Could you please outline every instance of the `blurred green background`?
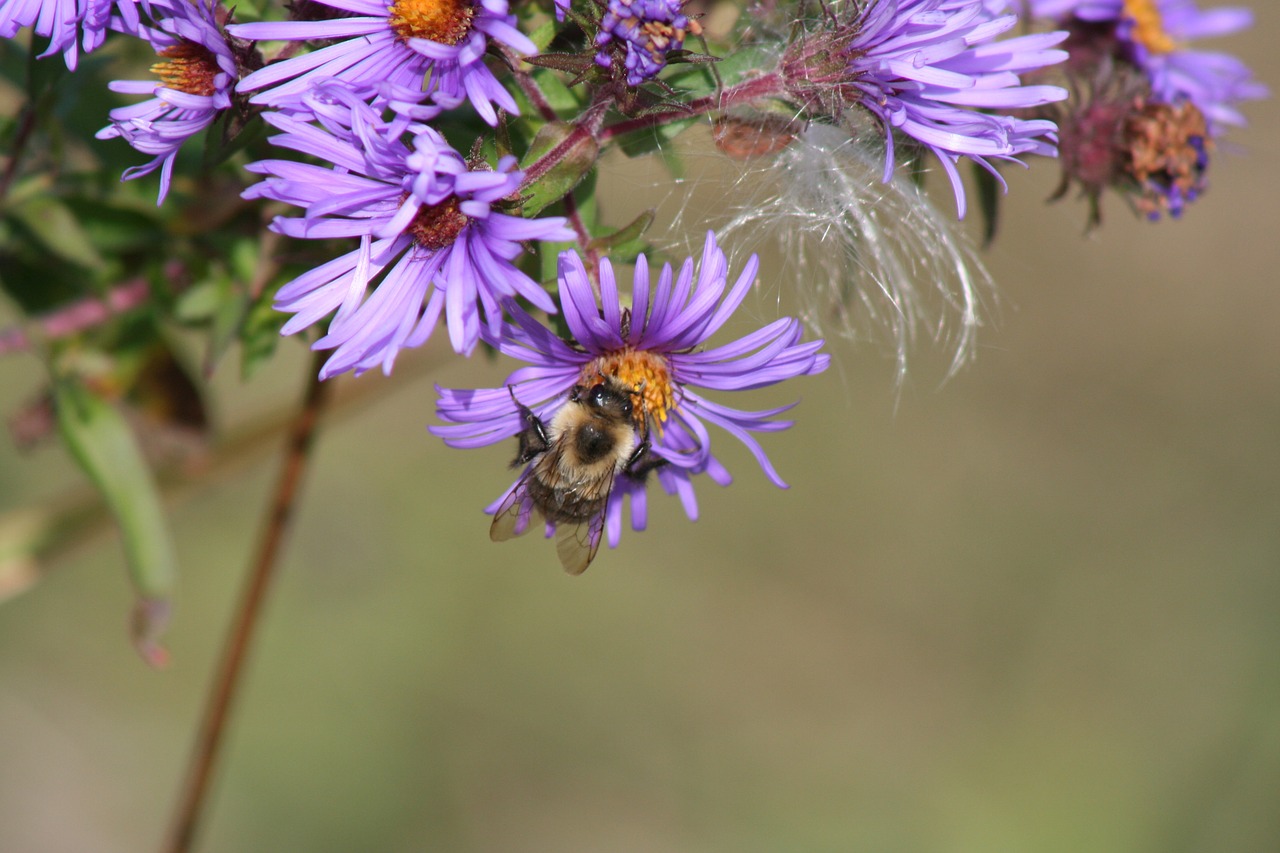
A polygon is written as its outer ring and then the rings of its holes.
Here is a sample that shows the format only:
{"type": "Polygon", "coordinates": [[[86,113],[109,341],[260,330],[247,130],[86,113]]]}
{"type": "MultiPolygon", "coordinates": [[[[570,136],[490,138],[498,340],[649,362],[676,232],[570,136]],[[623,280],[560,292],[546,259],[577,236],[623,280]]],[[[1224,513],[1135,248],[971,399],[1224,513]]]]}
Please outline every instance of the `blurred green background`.
{"type": "MultiPolygon", "coordinates": [[[[341,404],[327,423],[237,710],[200,848],[209,851],[874,851],[880,853],[1280,850],[1280,143],[1280,113],[1274,100],[1246,106],[1252,127],[1233,134],[1213,165],[1211,191],[1179,222],[1148,226],[1109,198],[1104,228],[1085,239],[1083,204],[1042,204],[1057,182],[1052,163],[1013,177],[1002,234],[987,259],[1000,290],[999,316],[982,331],[977,362],[943,385],[945,355],[921,347],[900,390],[887,352],[836,342],[829,373],[755,398],[772,404],[802,396],[795,429],[764,440],[790,491],[775,490],[727,435],[714,438],[738,481],[729,490],[699,483],[703,519],[688,524],[673,497],[653,500],[650,530],[601,555],[582,579],[562,574],[550,544],[531,537],[494,546],[480,509],[507,485],[511,447],[453,452],[430,437],[433,385],[497,385],[511,365],[450,357],[442,335],[388,381],[375,374],[340,384],[398,386],[341,404]]],[[[36,586],[0,607],[0,851],[155,850],[166,829],[210,674],[275,475],[276,457],[263,451],[170,503],[183,569],[168,670],[147,670],[126,639],[131,598],[116,537],[106,530],[58,562],[36,586]]],[[[681,190],[645,195],[657,165],[614,162],[603,202],[615,221],[661,200],[660,223],[688,204],[688,222],[724,209],[723,186],[697,175],[724,168],[704,155],[681,190]]],[[[276,362],[245,388],[230,364],[217,379],[214,411],[224,436],[249,429],[299,390],[308,360],[301,346],[286,345],[276,362]]],[[[22,455],[0,440],[0,512],[44,503],[84,487],[58,448],[22,455]]],[[[1228,44],[1276,87],[1280,8],[1259,1],[1255,31],[1228,44]]],[[[0,411],[9,412],[37,391],[39,366],[23,356],[0,360],[0,411]]],[[[748,301],[746,322],[777,313],[770,294],[748,301]]]]}

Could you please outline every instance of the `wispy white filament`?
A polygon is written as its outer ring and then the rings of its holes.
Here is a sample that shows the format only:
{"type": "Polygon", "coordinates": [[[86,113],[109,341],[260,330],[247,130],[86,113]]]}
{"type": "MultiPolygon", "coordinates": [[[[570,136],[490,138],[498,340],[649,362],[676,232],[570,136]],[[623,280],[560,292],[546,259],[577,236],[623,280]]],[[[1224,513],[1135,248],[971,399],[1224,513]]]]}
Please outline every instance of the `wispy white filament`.
{"type": "Polygon", "coordinates": [[[771,243],[781,249],[785,282],[800,298],[804,319],[821,334],[835,333],[858,340],[888,336],[896,350],[899,378],[905,374],[909,349],[919,332],[954,349],[949,373],[954,373],[972,354],[983,294],[991,294],[991,278],[957,224],[941,213],[914,183],[901,177],[883,184],[883,151],[874,135],[852,139],[846,129],[814,125],[774,159],[767,170],[737,184],[747,191],[728,226],[721,229],[721,239],[764,252],[771,243]]]}

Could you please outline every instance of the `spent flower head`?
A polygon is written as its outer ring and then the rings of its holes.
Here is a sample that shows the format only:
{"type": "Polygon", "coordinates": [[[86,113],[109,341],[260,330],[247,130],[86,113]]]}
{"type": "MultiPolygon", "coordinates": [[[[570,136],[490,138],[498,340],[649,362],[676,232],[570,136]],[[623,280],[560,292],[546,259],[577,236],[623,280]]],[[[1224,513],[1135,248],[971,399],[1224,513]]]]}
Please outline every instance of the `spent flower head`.
{"type": "Polygon", "coordinates": [[[1245,120],[1236,106],[1243,100],[1265,96],[1266,92],[1243,63],[1230,55],[1190,49],[1192,40],[1237,32],[1252,24],[1251,12],[1237,7],[1201,11],[1192,0],[1030,0],[1031,13],[1068,29],[1071,35],[1066,44],[1072,55],[1064,70],[1076,96],[1052,113],[1060,126],[1063,179],[1055,198],[1077,184],[1090,203],[1090,227],[1101,222],[1100,195],[1107,188],[1117,189],[1137,211],[1153,221],[1166,214],[1176,218],[1204,192],[1214,137],[1245,120]]]}
{"type": "Polygon", "coordinates": [[[283,109],[298,109],[313,83],[335,76],[358,88],[375,90],[388,85],[400,92],[418,92],[443,109],[451,109],[467,101],[489,125],[497,125],[496,107],[518,114],[516,102],[483,61],[490,38],[520,53],[533,53],[537,47],[517,29],[506,0],[400,0],[388,4],[369,0],[314,0],[348,16],[316,21],[259,22],[228,27],[234,36],[256,41],[279,40],[287,41],[330,40],[336,43],[268,65],[242,80],[240,91],[257,91],[251,102],[283,109]]]}
{"type": "Polygon", "coordinates": [[[153,27],[140,23],[124,31],[148,41],[162,60],[150,68],[160,81],[113,81],[108,87],[115,92],[153,96],[149,100],[110,111],[111,124],[97,133],[97,139],[122,138],[141,153],[155,155],[149,163],[125,170],[123,181],[141,177],[162,168],[157,203],[162,203],[169,189],[175,157],[186,140],[207,128],[221,111],[231,106],[232,90],[237,76],[236,62],[216,21],[217,1],[153,0],[147,6],[155,18],[153,27]]]}
{"type": "MultiPolygon", "coordinates": [[[[545,420],[563,406],[574,385],[593,385],[600,376],[615,377],[644,401],[636,408],[637,430],[648,434],[653,456],[665,462],[654,473],[665,491],[679,496],[690,519],[698,517],[692,479],[701,473],[723,486],[733,478],[712,452],[708,424],[720,427],[746,445],[772,483],[785,487],[753,433],[784,431],[791,423],[774,419],[791,405],[760,411],[742,410],[708,399],[702,389],[723,392],[766,387],[797,376],[818,374],[829,365],[829,357],[819,352],[823,341],[801,342],[802,324],[785,316],[735,341],[706,348],[707,342],[737,310],[754,282],[759,262],[753,255],[730,288],[728,263],[712,234],[708,233],[699,265],[689,257],[677,271],[665,264],[653,284],[645,255],[637,257],[630,299],[625,302],[608,259],[601,260],[598,295],[580,258],[573,251],[560,254],[559,293],[562,315],[573,340],[565,341],[521,309],[511,306],[512,321],[496,345],[503,354],[527,363],[510,375],[502,387],[476,390],[438,388],[438,414],[447,425],[431,429],[453,447],[474,448],[507,440],[521,432],[523,425],[517,401],[545,420]]],[[[603,518],[610,546],[615,548],[621,535],[624,497],[630,497],[632,529],[643,530],[647,523],[646,480],[622,473],[617,478],[603,518]]],[[[516,485],[487,510],[495,511],[516,485]]]]}
{"type": "Polygon", "coordinates": [[[1019,74],[1062,62],[1067,53],[1053,48],[1067,36],[1062,32],[1026,35],[1000,41],[994,39],[1016,26],[1018,16],[995,14],[1006,5],[1000,0],[870,0],[851,16],[829,13],[816,32],[804,33],[788,49],[780,66],[790,94],[810,112],[842,117],[857,107],[872,113],[882,124],[886,146],[883,180],[889,181],[895,168],[894,133],[901,133],[935,154],[950,178],[961,218],[965,210],[965,195],[956,164],[964,156],[995,172],[992,161],[1013,160],[1024,154],[1055,155],[1055,125],[1050,121],[1007,114],[1067,98],[1067,91],[1057,86],[1022,85],[1019,74]]]}
{"type": "Polygon", "coordinates": [[[494,169],[468,162],[433,129],[398,116],[389,121],[351,88],[333,81],[319,85],[304,105],[315,124],[284,114],[266,114],[265,119],[281,132],[271,142],[331,163],[331,167],[284,160],[262,160],[246,167],[269,177],[246,190],[245,198],[267,198],[304,208],[301,218],[277,218],[271,228],[290,237],[313,239],[358,237],[360,247],[293,280],[276,294],[276,308],[295,315],[283,328],[285,335],[298,332],[337,312],[314,348],[336,350],[321,372],[324,378],[351,369],[358,373],[378,365],[389,373],[399,349],[423,344],[443,312],[454,350],[469,354],[480,340],[482,321],[493,336],[501,326],[503,300],[519,296],[547,312],[555,309],[548,294],[511,262],[522,252],[521,241],[572,239],[561,218],[526,219],[497,209],[516,194],[523,176],[511,156],[503,157],[494,169]]]}
{"type": "Polygon", "coordinates": [[[1265,97],[1268,90],[1254,79],[1251,70],[1237,58],[1225,53],[1191,49],[1192,41],[1233,34],[1251,27],[1253,19],[1252,11],[1233,6],[1202,11],[1193,0],[1031,0],[1032,15],[1052,20],[1073,29],[1073,42],[1085,56],[1111,55],[1140,69],[1149,81],[1152,98],[1170,105],[1189,100],[1205,116],[1211,133],[1218,136],[1226,126],[1246,123],[1237,106],[1241,101],[1265,97]]]}

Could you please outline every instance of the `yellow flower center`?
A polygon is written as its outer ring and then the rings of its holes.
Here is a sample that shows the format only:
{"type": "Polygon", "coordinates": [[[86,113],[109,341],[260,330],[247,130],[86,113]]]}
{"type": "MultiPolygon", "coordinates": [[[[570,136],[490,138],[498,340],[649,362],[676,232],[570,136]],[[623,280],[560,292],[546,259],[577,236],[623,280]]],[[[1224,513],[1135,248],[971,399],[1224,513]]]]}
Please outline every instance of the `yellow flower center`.
{"type": "Polygon", "coordinates": [[[447,45],[455,45],[467,35],[476,12],[476,5],[470,0],[399,0],[388,7],[390,26],[401,40],[406,41],[412,38],[421,38],[447,45]]]}
{"type": "Polygon", "coordinates": [[[1124,0],[1124,14],[1135,23],[1132,33],[1133,40],[1144,46],[1153,54],[1165,54],[1174,51],[1177,46],[1173,38],[1164,30],[1161,14],[1157,6],[1157,0],[1124,0]]]}
{"type": "Polygon", "coordinates": [[[201,45],[186,41],[159,51],[158,55],[168,61],[154,63],[149,70],[157,76],[165,87],[190,94],[210,97],[216,93],[215,78],[221,70],[213,53],[201,45]]]}
{"type": "Polygon", "coordinates": [[[638,428],[644,429],[645,414],[649,416],[654,431],[660,436],[669,411],[676,406],[676,391],[673,383],[669,364],[664,357],[649,351],[636,350],[629,347],[597,357],[584,366],[581,372],[581,382],[585,385],[592,385],[599,374],[616,377],[629,387],[641,398],[643,405],[636,407],[634,415],[638,428]]]}

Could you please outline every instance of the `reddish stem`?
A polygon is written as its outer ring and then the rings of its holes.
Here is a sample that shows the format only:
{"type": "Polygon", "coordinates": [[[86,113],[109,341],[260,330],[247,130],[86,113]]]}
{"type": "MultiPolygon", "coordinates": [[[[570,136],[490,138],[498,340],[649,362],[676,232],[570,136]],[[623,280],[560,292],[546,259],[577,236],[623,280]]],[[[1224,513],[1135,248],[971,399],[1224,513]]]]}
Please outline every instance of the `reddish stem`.
{"type": "Polygon", "coordinates": [[[780,75],[776,72],[747,80],[716,93],[696,99],[678,108],[622,121],[603,129],[598,136],[598,141],[602,144],[619,136],[689,118],[697,115],[724,110],[736,105],[778,96],[784,93],[784,83],[780,75]]]}

